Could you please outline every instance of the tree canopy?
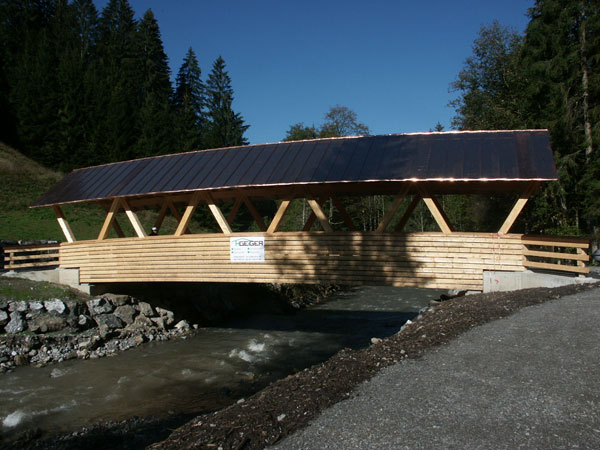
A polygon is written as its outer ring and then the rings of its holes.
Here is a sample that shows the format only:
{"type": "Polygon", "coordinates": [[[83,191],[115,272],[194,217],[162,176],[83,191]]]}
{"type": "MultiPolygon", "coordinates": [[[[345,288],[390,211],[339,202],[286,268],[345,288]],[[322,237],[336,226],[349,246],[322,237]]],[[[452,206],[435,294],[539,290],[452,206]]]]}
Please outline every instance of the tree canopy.
{"type": "Polygon", "coordinates": [[[529,230],[552,233],[597,232],[600,225],[600,160],[597,149],[600,127],[600,35],[599,2],[595,0],[537,0],[529,12],[530,21],[523,36],[497,22],[482,27],[473,45],[473,53],[466,61],[456,80],[451,85],[451,90],[460,95],[449,104],[457,111],[452,125],[459,129],[548,128],[560,180],[545,187],[522,217],[527,221],[529,230]]]}
{"type": "Polygon", "coordinates": [[[361,135],[369,135],[370,131],[369,127],[363,123],[358,121],[357,113],[348,107],[339,105],[335,105],[328,110],[324,117],[323,123],[317,127],[315,125],[307,126],[302,122],[291,125],[286,134],[284,140],[288,141],[309,139],[361,135]]]}

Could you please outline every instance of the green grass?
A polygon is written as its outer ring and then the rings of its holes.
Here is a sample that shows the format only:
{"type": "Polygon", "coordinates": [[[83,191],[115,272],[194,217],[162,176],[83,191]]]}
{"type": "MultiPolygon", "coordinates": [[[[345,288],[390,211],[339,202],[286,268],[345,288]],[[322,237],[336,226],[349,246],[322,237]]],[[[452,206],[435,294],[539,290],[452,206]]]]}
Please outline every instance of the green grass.
{"type": "Polygon", "coordinates": [[[11,301],[31,301],[35,300],[42,301],[58,298],[62,300],[88,300],[90,297],[78,291],[59,285],[47,282],[32,281],[20,278],[4,276],[0,278],[0,299],[11,301]]]}

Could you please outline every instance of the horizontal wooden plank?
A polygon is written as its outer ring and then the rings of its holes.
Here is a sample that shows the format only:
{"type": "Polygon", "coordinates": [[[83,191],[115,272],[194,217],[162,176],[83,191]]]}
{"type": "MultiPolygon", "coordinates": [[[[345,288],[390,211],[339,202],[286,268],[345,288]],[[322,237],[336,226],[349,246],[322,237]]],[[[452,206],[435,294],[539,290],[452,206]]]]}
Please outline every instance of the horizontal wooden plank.
{"type": "Polygon", "coordinates": [[[582,261],[589,261],[589,256],[586,254],[572,254],[557,252],[538,251],[532,250],[524,250],[523,254],[527,256],[532,256],[548,258],[555,259],[562,259],[582,261]]]}
{"type": "Polygon", "coordinates": [[[54,259],[58,259],[58,253],[54,254],[40,254],[21,256],[17,256],[5,257],[5,260],[16,261],[32,261],[40,259],[47,259],[51,258],[54,259]]]}
{"type": "Polygon", "coordinates": [[[373,268],[363,267],[349,267],[345,266],[339,267],[323,265],[314,266],[282,265],[248,266],[244,267],[226,266],[216,269],[212,267],[205,267],[181,264],[177,265],[161,265],[159,269],[151,265],[132,267],[126,267],[115,265],[107,265],[100,267],[88,268],[84,267],[80,270],[91,273],[109,273],[113,272],[124,273],[155,273],[184,271],[200,273],[245,273],[325,273],[334,274],[356,273],[386,276],[391,275],[402,275],[425,274],[430,277],[447,278],[471,278],[480,276],[484,269],[445,269],[441,271],[430,268],[392,267],[377,267],[373,268]]]}
{"type": "Polygon", "coordinates": [[[59,266],[58,261],[50,261],[46,262],[29,262],[18,264],[11,264],[5,265],[5,268],[10,270],[19,269],[39,267],[57,267],[59,266]]]}
{"type": "Polygon", "coordinates": [[[589,240],[580,239],[574,238],[564,238],[554,237],[550,238],[546,237],[524,237],[522,241],[525,245],[547,246],[552,247],[565,247],[580,248],[585,249],[589,248],[589,240]]]}
{"type": "Polygon", "coordinates": [[[578,273],[583,274],[589,273],[590,271],[589,267],[572,266],[556,264],[549,263],[545,263],[530,261],[524,261],[523,264],[526,267],[538,268],[545,269],[568,272],[578,273]]]}
{"type": "Polygon", "coordinates": [[[3,251],[7,253],[11,253],[23,251],[29,252],[33,251],[44,250],[44,251],[54,249],[58,250],[61,244],[35,244],[33,245],[9,246],[3,247],[3,251]]]}
{"type": "Polygon", "coordinates": [[[347,284],[374,284],[386,281],[416,286],[432,285],[461,286],[465,285],[476,286],[482,283],[478,280],[454,280],[420,279],[404,277],[370,277],[362,278],[354,276],[330,276],[326,277],[314,276],[297,276],[286,274],[282,274],[262,276],[250,276],[212,275],[189,273],[184,273],[178,274],[133,274],[125,276],[103,275],[99,274],[91,277],[86,274],[79,274],[87,282],[96,282],[100,280],[107,282],[115,280],[126,281],[135,276],[134,280],[155,281],[195,281],[200,280],[209,281],[232,282],[256,282],[267,283],[284,280],[290,283],[308,283],[333,281],[334,282],[343,281],[347,284]]]}

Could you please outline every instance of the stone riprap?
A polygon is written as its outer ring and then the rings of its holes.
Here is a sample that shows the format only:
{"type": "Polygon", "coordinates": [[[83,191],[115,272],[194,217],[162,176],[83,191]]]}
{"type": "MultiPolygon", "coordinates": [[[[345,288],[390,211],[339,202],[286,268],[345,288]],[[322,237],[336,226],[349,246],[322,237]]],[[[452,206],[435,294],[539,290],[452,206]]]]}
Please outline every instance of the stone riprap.
{"type": "Polygon", "coordinates": [[[176,316],[172,311],[149,304],[126,295],[106,294],[86,302],[80,301],[55,299],[43,301],[12,301],[0,300],[0,333],[5,333],[0,336],[0,373],[12,370],[17,366],[28,365],[42,366],[52,363],[77,358],[81,359],[96,358],[113,354],[147,342],[156,340],[161,341],[184,335],[198,326],[193,326],[184,320],[176,321],[176,316]]]}

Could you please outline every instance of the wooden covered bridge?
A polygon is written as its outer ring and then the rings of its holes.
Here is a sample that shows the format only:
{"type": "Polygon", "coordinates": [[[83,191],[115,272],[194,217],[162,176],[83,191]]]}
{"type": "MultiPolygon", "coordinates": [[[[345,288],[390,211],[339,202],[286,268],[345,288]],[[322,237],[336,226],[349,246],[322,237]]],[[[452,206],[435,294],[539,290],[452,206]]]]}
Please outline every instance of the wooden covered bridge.
{"type": "MultiPolygon", "coordinates": [[[[547,130],[525,130],[404,134],[323,139],[205,150],[140,159],[75,170],[49,191],[32,207],[52,207],[67,240],[54,249],[60,268],[78,268],[81,283],[144,282],[244,282],[373,284],[483,290],[483,271],[523,271],[531,267],[584,274],[588,242],[582,239],[533,236],[509,233],[512,226],[528,200],[541,183],[557,179],[547,130]],[[447,194],[511,195],[517,200],[499,229],[483,232],[455,232],[436,197],[447,194]],[[77,241],[60,206],[89,201],[101,205],[107,214],[95,240],[77,241]],[[349,197],[392,194],[393,200],[374,231],[358,231],[344,204],[349,197]],[[423,201],[439,226],[440,232],[406,233],[402,231],[418,203],[423,201]],[[293,199],[306,199],[312,213],[297,231],[279,231],[283,220],[293,199]],[[206,203],[221,232],[192,235],[188,230],[196,209],[206,203]],[[156,208],[158,235],[149,235],[135,212],[145,208],[156,208]],[[256,232],[232,232],[232,227],[242,207],[254,218],[256,232]],[[334,230],[322,205],[329,199],[345,223],[334,230]],[[124,211],[136,235],[126,237],[116,218],[119,211],[124,211]],[[170,236],[159,231],[167,214],[173,215],[179,224],[170,236]],[[272,217],[262,216],[255,205],[266,200],[277,202],[272,217]],[[109,239],[111,229],[117,237],[109,239]]],[[[9,251],[8,266],[14,268],[27,259],[23,248],[9,251]]]]}

